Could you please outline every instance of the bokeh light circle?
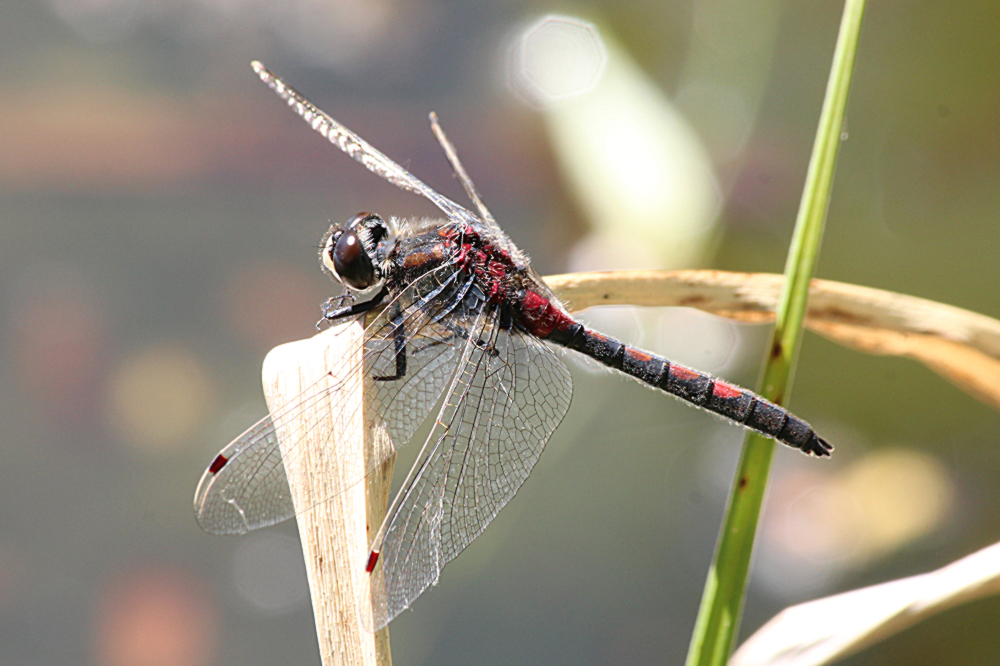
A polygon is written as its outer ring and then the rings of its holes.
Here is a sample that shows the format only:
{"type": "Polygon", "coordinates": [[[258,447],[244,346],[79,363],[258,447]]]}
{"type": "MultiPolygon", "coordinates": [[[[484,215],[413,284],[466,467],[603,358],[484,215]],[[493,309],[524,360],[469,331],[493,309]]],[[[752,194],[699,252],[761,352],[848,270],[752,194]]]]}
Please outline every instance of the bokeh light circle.
{"type": "Polygon", "coordinates": [[[593,88],[599,80],[607,62],[607,53],[597,28],[593,24],[574,17],[553,14],[544,17],[525,28],[517,39],[512,53],[511,80],[514,89],[534,104],[543,105],[580,94],[593,88]]]}

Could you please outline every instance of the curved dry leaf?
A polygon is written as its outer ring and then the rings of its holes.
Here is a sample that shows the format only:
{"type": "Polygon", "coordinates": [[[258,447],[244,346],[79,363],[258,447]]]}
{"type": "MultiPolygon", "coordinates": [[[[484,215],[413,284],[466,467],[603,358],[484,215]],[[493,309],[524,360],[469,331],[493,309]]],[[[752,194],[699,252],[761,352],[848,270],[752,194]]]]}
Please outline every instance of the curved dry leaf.
{"type": "MultiPolygon", "coordinates": [[[[809,329],[843,345],[872,354],[904,356],[918,360],[971,395],[1000,410],[1000,320],[944,304],[892,292],[814,278],[811,284],[806,324],[809,329]]],[[[772,322],[784,279],[783,275],[699,270],[676,271],[622,271],[567,274],[545,277],[546,284],[574,311],[600,305],[686,306],[745,322],[772,322]]]]}
{"type": "Polygon", "coordinates": [[[948,608],[1000,592],[1000,544],[994,544],[938,570],[812,601],[785,609],[750,637],[730,659],[729,666],[816,666],[830,663],[856,652],[948,608]]]}

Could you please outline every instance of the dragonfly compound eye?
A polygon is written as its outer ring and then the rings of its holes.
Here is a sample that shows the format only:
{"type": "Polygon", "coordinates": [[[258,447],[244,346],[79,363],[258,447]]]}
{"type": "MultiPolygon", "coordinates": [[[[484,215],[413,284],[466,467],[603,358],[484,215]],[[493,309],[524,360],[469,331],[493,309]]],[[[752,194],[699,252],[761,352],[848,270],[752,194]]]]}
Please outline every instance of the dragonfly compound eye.
{"type": "Polygon", "coordinates": [[[336,274],[345,285],[357,290],[364,290],[372,286],[376,282],[375,269],[373,263],[357,232],[348,229],[341,234],[332,250],[333,263],[336,274]]]}

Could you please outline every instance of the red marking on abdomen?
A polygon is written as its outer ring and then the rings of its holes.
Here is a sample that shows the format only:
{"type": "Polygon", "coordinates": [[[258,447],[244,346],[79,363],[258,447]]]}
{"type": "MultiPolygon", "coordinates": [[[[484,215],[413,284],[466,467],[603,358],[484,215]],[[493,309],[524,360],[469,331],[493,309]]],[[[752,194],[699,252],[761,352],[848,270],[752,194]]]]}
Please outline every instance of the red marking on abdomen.
{"type": "Polygon", "coordinates": [[[626,347],[625,354],[634,359],[640,362],[644,363],[652,360],[652,356],[643,352],[639,350],[628,347],[626,347]]]}
{"type": "Polygon", "coordinates": [[[526,312],[531,313],[535,311],[542,310],[550,305],[548,299],[535,292],[529,290],[525,292],[522,304],[526,312]]]}
{"type": "Polygon", "coordinates": [[[213,461],[209,466],[208,471],[213,474],[217,473],[228,462],[228,458],[220,453],[213,461]]]}
{"type": "Polygon", "coordinates": [[[370,553],[368,561],[365,568],[366,573],[372,573],[376,565],[379,555],[379,551],[374,550],[370,553]]]}
{"type": "Polygon", "coordinates": [[[677,379],[684,380],[690,380],[702,376],[698,373],[682,366],[670,364],[670,376],[677,379]]]}
{"type": "Polygon", "coordinates": [[[726,383],[720,381],[716,381],[713,388],[713,396],[719,398],[725,399],[734,398],[741,396],[743,392],[739,389],[726,383]]]}
{"type": "Polygon", "coordinates": [[[546,338],[555,330],[566,330],[575,322],[559,310],[545,297],[535,292],[527,290],[523,298],[521,304],[523,315],[522,319],[529,332],[540,338],[546,338]]]}

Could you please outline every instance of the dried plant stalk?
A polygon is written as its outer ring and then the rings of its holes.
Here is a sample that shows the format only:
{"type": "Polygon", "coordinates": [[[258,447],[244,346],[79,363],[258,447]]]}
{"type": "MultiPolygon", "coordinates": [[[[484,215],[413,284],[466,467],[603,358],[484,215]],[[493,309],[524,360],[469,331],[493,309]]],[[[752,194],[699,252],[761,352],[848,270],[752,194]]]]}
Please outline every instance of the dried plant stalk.
{"type": "Polygon", "coordinates": [[[1000,544],[994,544],[935,571],[855,590],[790,607],[781,612],[750,637],[733,656],[728,666],[820,666],[842,659],[944,610],[1000,592],[1000,544]]]}
{"type": "MultiPolygon", "coordinates": [[[[1000,409],[1000,320],[944,304],[887,291],[815,278],[811,282],[806,327],[840,344],[871,354],[905,356],[919,361],[966,392],[996,409],[1000,409]]],[[[685,306],[744,322],[759,323],[772,322],[783,279],[782,275],[701,270],[678,271],[623,271],[566,274],[547,277],[545,282],[575,311],[600,305],[685,306]]]]}
{"type": "MultiPolygon", "coordinates": [[[[303,455],[288,456],[283,449],[285,470],[294,503],[312,601],[323,666],[391,666],[388,627],[374,633],[364,627],[370,625],[371,609],[363,607],[368,601],[365,567],[371,539],[385,515],[392,476],[393,458],[371,473],[365,480],[337,494],[330,489],[345,487],[340,477],[342,463],[337,459],[338,447],[329,444],[339,438],[356,438],[377,436],[364,428],[365,419],[361,409],[355,409],[356,417],[345,422],[342,431],[332,432],[335,425],[332,420],[310,430],[311,421],[303,411],[298,427],[290,428],[298,447],[306,447],[303,455]],[[313,499],[330,498],[321,503],[313,499]]],[[[269,409],[274,413],[299,396],[304,389],[316,386],[331,369],[330,383],[343,379],[346,372],[361,372],[362,327],[359,321],[327,330],[309,339],[282,345],[270,351],[264,362],[263,383],[269,409]]],[[[357,392],[355,405],[361,405],[361,382],[352,382],[357,392]]],[[[334,393],[326,398],[330,401],[340,394],[334,393]]]]}

